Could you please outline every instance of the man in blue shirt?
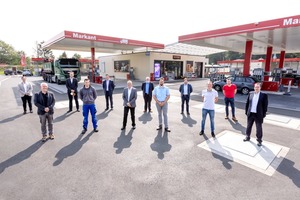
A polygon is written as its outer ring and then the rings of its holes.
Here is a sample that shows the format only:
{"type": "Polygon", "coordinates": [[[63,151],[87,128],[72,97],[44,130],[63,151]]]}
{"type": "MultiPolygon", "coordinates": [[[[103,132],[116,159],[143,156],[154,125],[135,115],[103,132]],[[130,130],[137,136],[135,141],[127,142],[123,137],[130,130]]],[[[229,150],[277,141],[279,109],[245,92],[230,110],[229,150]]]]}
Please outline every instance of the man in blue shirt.
{"type": "Polygon", "coordinates": [[[150,113],[151,111],[152,113],[151,106],[152,96],[152,92],[154,88],[154,86],[152,82],[150,82],[150,78],[148,77],[146,77],[146,81],[143,83],[141,88],[143,92],[144,102],[144,112],[147,112],[147,107],[150,113]]]}
{"type": "Polygon", "coordinates": [[[159,127],[158,125],[157,130],[161,130],[162,128],[162,113],[164,117],[164,124],[166,133],[167,132],[171,132],[171,131],[168,126],[168,118],[167,114],[168,108],[168,101],[170,97],[169,87],[164,86],[164,78],[160,78],[159,83],[159,85],[155,87],[153,97],[154,101],[155,100],[158,113],[159,123],[159,127]]]}

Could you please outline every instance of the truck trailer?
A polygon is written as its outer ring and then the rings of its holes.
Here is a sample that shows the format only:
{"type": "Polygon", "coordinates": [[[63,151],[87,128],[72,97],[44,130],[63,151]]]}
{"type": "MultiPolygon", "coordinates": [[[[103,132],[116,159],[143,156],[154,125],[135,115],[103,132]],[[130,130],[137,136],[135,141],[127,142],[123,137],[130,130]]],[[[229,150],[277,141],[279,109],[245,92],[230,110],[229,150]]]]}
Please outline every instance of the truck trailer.
{"type": "Polygon", "coordinates": [[[50,83],[54,82],[58,84],[60,84],[65,83],[67,79],[69,76],[69,72],[74,72],[74,76],[79,82],[81,78],[80,71],[80,63],[78,59],[70,58],[64,58],[60,59],[46,62],[43,65],[42,71],[42,75],[44,80],[50,83]]]}

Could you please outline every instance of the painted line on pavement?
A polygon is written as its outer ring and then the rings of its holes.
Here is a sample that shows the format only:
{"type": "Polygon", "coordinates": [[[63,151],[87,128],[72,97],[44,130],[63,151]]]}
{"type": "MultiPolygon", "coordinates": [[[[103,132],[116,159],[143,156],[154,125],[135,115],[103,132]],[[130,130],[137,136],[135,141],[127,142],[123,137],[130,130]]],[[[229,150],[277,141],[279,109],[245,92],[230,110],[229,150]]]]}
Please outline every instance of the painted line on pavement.
{"type": "Polygon", "coordinates": [[[1,83],[9,79],[10,78],[12,77],[8,77],[0,81],[0,86],[1,88],[1,83]]]}

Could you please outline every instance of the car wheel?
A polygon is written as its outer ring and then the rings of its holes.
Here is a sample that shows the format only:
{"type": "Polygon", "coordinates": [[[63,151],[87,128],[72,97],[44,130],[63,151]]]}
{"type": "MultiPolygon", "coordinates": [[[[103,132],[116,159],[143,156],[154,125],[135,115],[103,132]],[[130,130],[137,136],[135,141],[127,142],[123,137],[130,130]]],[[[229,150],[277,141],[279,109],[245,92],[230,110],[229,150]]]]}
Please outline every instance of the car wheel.
{"type": "Polygon", "coordinates": [[[243,88],[242,88],[241,92],[243,92],[241,93],[245,95],[249,94],[249,90],[250,92],[249,88],[245,88],[247,87],[243,88]]]}
{"type": "Polygon", "coordinates": [[[215,85],[214,88],[216,91],[221,91],[221,86],[219,85],[215,85]]]}

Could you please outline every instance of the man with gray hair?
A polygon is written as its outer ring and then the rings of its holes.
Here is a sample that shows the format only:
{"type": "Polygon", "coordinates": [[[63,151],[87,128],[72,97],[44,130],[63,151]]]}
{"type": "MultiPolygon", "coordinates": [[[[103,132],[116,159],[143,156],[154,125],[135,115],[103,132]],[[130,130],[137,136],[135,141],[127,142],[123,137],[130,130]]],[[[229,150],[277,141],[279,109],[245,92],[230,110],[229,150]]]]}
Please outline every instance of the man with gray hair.
{"type": "Polygon", "coordinates": [[[122,94],[124,110],[123,121],[123,125],[121,129],[122,130],[124,130],[126,127],[127,122],[127,118],[129,110],[130,110],[132,125],[132,129],[134,129],[136,128],[135,117],[135,111],[137,95],[137,91],[136,88],[132,87],[132,81],[128,80],[130,81],[127,81],[127,88],[124,88],[123,95],[122,94]]]}
{"type": "Polygon", "coordinates": [[[45,142],[47,139],[47,132],[46,125],[48,121],[48,131],[49,137],[52,141],[54,139],[53,128],[53,117],[54,111],[55,99],[54,94],[48,91],[48,84],[44,82],[40,84],[41,90],[40,92],[35,94],[34,97],[34,103],[37,108],[38,108],[37,113],[39,115],[41,126],[42,137],[42,141],[45,142]]]}
{"type": "Polygon", "coordinates": [[[148,77],[146,77],[146,79],[144,83],[143,83],[141,88],[143,92],[144,104],[144,113],[147,112],[147,107],[150,113],[152,112],[151,108],[152,94],[153,89],[154,91],[154,86],[152,82],[150,82],[150,78],[148,77]]]}

